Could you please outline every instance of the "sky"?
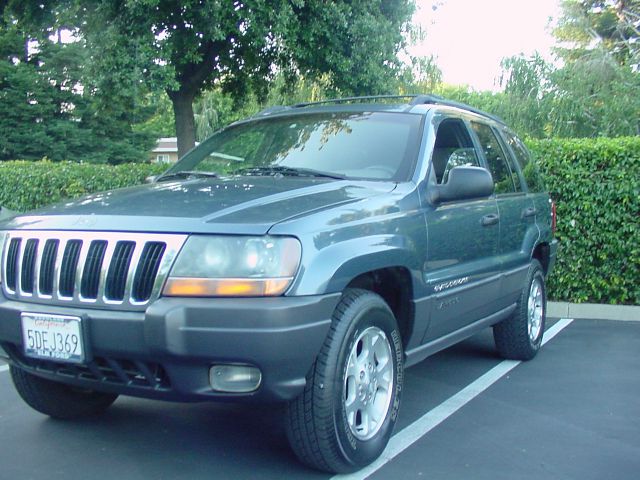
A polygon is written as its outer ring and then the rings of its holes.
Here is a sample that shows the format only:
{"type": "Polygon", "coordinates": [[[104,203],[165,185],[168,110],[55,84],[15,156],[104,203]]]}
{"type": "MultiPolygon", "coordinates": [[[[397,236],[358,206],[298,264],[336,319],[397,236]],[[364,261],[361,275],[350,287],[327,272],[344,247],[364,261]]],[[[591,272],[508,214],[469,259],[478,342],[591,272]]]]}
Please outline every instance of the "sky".
{"type": "Polygon", "coordinates": [[[499,90],[496,79],[500,73],[500,62],[502,58],[522,53],[529,55],[537,51],[546,59],[552,60],[551,49],[554,43],[549,26],[549,18],[557,19],[560,11],[559,0],[416,0],[417,10],[412,22],[421,25],[426,32],[426,37],[423,43],[409,49],[413,55],[436,55],[436,63],[443,72],[443,82],[456,85],[468,85],[477,90],[499,90]],[[440,4],[436,9],[432,9],[433,3],[440,4]]]}

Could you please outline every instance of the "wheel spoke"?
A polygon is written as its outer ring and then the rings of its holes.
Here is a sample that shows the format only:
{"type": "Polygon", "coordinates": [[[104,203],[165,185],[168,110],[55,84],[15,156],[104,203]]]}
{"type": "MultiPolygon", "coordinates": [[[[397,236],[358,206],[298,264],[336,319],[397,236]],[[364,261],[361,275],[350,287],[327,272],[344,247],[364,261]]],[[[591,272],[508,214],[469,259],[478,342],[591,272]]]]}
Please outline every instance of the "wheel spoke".
{"type": "Polygon", "coordinates": [[[377,415],[371,414],[370,410],[373,410],[373,405],[371,405],[368,412],[366,417],[367,419],[367,433],[377,430],[379,418],[381,412],[377,412],[376,411],[377,415]]]}
{"type": "Polygon", "coordinates": [[[356,360],[353,356],[354,355],[350,355],[350,356],[347,367],[346,373],[346,377],[347,379],[351,377],[356,378],[358,378],[359,372],[359,366],[356,360]]]}
{"type": "Polygon", "coordinates": [[[357,390],[358,386],[356,378],[352,376],[347,379],[345,383],[345,392],[344,399],[346,408],[351,405],[356,401],[357,395],[357,390]]]}
{"type": "Polygon", "coordinates": [[[377,375],[378,388],[384,390],[385,392],[389,392],[393,381],[393,370],[390,365],[389,368],[382,372],[377,375]]]}
{"type": "Polygon", "coordinates": [[[372,350],[372,337],[365,332],[361,340],[362,342],[362,349],[360,354],[358,357],[359,360],[366,364],[370,361],[370,358],[372,350]]]}
{"type": "Polygon", "coordinates": [[[345,409],[347,416],[348,423],[352,427],[356,426],[355,421],[356,423],[357,413],[363,409],[363,405],[357,395],[355,395],[351,403],[345,405],[345,409]]]}

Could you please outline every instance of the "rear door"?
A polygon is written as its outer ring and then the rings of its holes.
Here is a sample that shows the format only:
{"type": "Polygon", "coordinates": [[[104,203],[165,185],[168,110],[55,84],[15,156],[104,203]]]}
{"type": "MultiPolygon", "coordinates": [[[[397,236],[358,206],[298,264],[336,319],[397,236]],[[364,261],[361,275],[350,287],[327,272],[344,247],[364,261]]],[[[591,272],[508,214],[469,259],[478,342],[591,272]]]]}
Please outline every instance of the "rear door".
{"type": "Polygon", "coordinates": [[[502,276],[498,301],[500,307],[503,308],[515,302],[525,280],[531,253],[531,245],[535,242],[538,232],[535,223],[535,210],[533,202],[527,195],[523,182],[511,154],[495,127],[479,121],[472,121],[471,126],[478,139],[485,160],[494,180],[495,194],[500,221],[498,248],[498,258],[502,266],[502,276]]]}
{"type": "MultiPolygon", "coordinates": [[[[485,198],[444,203],[425,208],[428,242],[427,259],[424,265],[424,278],[432,299],[430,309],[430,324],[422,343],[437,339],[493,313],[495,308],[491,301],[498,287],[499,275],[499,266],[497,258],[499,224],[496,198],[485,198]]],[[[443,184],[447,182],[449,169],[462,165],[481,166],[480,159],[465,121],[450,114],[440,114],[434,120],[435,142],[431,160],[430,183],[443,184]]]]}

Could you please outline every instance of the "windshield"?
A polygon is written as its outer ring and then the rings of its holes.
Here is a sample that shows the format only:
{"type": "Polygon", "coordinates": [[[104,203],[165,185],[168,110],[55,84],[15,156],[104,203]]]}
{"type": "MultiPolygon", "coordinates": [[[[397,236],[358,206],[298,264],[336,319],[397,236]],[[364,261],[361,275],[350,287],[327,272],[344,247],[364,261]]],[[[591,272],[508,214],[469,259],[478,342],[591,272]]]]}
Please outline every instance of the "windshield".
{"type": "Polygon", "coordinates": [[[232,126],[215,134],[185,156],[164,174],[174,176],[179,172],[187,172],[190,176],[200,172],[221,175],[253,175],[314,176],[339,179],[344,178],[403,181],[408,179],[416,159],[419,143],[421,116],[407,113],[372,112],[327,113],[289,116],[252,121],[232,126]]]}

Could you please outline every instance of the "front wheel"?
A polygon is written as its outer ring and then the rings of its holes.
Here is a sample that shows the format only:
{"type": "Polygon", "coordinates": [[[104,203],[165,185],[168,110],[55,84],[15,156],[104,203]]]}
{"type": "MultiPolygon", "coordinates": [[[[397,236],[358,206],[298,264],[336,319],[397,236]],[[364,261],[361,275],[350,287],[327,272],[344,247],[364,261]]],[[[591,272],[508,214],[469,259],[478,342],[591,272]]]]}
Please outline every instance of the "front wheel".
{"type": "Polygon", "coordinates": [[[305,390],[300,396],[289,403],[287,410],[287,434],[292,448],[301,461],[314,468],[334,473],[346,473],[360,469],[378,458],[388,443],[398,415],[403,379],[403,354],[401,340],[395,318],[385,301],[375,293],[351,288],[345,292],[335,311],[329,333],[307,379],[305,390]]]}
{"type": "Polygon", "coordinates": [[[541,265],[537,259],[533,259],[530,265],[526,281],[519,298],[517,306],[511,317],[497,324],[493,328],[494,338],[498,352],[505,358],[517,360],[528,360],[534,357],[541,347],[546,318],[546,290],[543,270],[541,265]]]}
{"type": "Polygon", "coordinates": [[[45,379],[31,374],[15,366],[11,366],[10,371],[14,385],[19,395],[29,406],[43,414],[60,419],[69,419],[80,418],[95,415],[103,412],[117,399],[118,395],[81,389],[45,379]]]}

